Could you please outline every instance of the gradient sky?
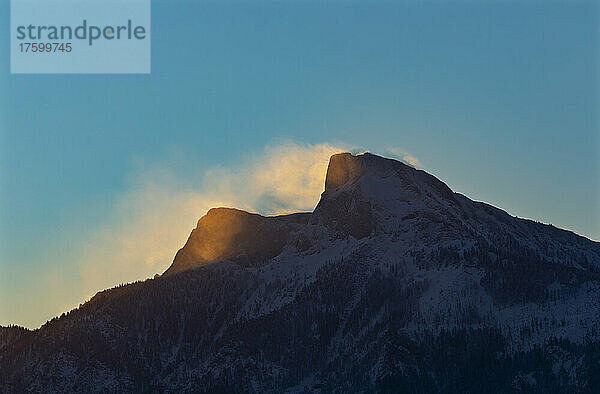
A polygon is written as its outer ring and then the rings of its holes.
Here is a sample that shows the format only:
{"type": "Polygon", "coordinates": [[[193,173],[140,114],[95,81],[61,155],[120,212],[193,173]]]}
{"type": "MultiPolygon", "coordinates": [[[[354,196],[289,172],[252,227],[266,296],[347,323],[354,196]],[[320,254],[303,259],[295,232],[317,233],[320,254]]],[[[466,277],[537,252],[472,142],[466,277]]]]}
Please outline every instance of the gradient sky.
{"type": "MultiPolygon", "coordinates": [[[[280,208],[270,209],[241,173],[272,174],[286,155],[321,159],[332,151],[351,148],[385,154],[403,151],[417,158],[424,169],[473,199],[486,201],[515,215],[546,222],[600,241],[599,30],[598,2],[350,2],[217,2],[152,0],[152,73],[148,75],[10,75],[8,0],[0,5],[0,76],[0,325],[18,323],[32,328],[79,303],[101,288],[145,277],[166,267],[165,252],[140,271],[128,262],[144,256],[126,249],[136,247],[136,232],[154,228],[143,215],[187,206],[168,217],[152,216],[153,226],[176,227],[180,247],[205,205],[219,200],[216,192],[226,189],[223,203],[243,203],[234,192],[250,199],[245,208],[265,213],[306,207],[314,198],[299,199],[271,183],[280,208]],[[132,238],[116,257],[110,256],[115,240],[106,237],[127,231],[132,238]],[[106,272],[101,282],[88,282],[82,276],[106,272]],[[118,269],[105,269],[101,262],[118,258],[124,259],[113,263],[118,269]],[[213,179],[237,173],[226,186],[213,179]],[[132,212],[137,227],[127,227],[128,214],[132,212]],[[272,163],[265,171],[262,160],[272,163]]],[[[150,246],[163,237],[149,231],[143,235],[150,246]]]]}

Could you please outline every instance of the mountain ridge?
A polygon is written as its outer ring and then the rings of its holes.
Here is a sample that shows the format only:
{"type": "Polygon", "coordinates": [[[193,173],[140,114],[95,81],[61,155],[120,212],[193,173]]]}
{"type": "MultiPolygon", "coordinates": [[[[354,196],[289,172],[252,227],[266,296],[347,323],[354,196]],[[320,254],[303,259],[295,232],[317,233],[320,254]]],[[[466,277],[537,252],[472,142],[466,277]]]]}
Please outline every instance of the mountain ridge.
{"type": "Polygon", "coordinates": [[[454,192],[436,177],[401,163],[369,154],[346,154],[332,156],[321,198],[313,212],[267,217],[230,208],[213,208],[203,216],[163,276],[99,292],[88,302],[31,332],[15,327],[0,329],[0,392],[45,391],[94,392],[452,392],[598,392],[600,382],[600,244],[556,227],[514,217],[499,209],[454,192]]]}
{"type": "MultiPolygon", "coordinates": [[[[526,221],[531,221],[534,225],[553,226],[510,215],[505,211],[483,202],[476,202],[461,194],[453,192],[447,185],[432,175],[395,160],[384,158],[367,152],[356,156],[349,153],[340,153],[332,156],[326,173],[325,188],[320,200],[313,212],[288,215],[265,216],[232,208],[212,208],[201,218],[185,244],[177,253],[172,264],[163,274],[167,275],[193,267],[229,259],[239,260],[245,254],[256,263],[262,260],[269,260],[281,252],[293,229],[292,223],[303,224],[305,219],[312,224],[323,224],[335,232],[352,236],[358,239],[368,236],[376,229],[375,219],[371,211],[371,207],[352,198],[356,191],[347,191],[366,174],[371,178],[386,178],[394,175],[403,179],[403,187],[410,191],[409,198],[405,197],[403,202],[412,203],[423,198],[431,198],[448,202],[450,206],[445,208],[443,213],[458,217],[466,223],[469,216],[473,214],[473,207],[478,205],[491,215],[506,221],[510,218],[526,221]],[[207,236],[206,242],[210,244],[219,243],[219,249],[226,249],[226,245],[232,242],[235,246],[233,251],[217,250],[207,250],[203,245],[202,235],[207,236]],[[254,236],[268,237],[275,245],[259,245],[254,236]],[[250,240],[235,239],[246,233],[250,236],[250,240]],[[257,250],[268,249],[265,255],[258,255],[257,250]],[[275,236],[275,232],[284,232],[283,237],[275,236]],[[423,191],[423,185],[428,186],[429,190],[423,191]],[[246,248],[238,242],[247,243],[246,248]],[[216,233],[219,239],[212,239],[216,233]],[[349,212],[339,212],[340,208],[349,212]],[[268,226],[269,221],[274,225],[268,226]]],[[[417,207],[407,211],[401,220],[409,220],[426,213],[417,207]]],[[[559,229],[579,237],[586,238],[571,231],[559,229]]],[[[365,188],[374,187],[366,182],[365,188]]]]}

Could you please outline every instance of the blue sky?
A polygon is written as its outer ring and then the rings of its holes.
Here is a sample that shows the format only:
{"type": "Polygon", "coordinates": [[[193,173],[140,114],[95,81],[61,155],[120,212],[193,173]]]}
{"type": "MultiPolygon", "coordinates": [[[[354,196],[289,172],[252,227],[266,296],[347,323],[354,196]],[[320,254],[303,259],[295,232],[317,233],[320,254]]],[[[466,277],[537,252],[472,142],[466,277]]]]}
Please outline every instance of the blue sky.
{"type": "MultiPolygon", "coordinates": [[[[204,2],[152,0],[152,71],[150,75],[10,75],[9,34],[0,35],[0,152],[0,324],[18,323],[32,327],[80,302],[99,288],[146,277],[169,262],[155,262],[141,271],[110,271],[100,283],[89,283],[82,279],[91,264],[99,264],[88,247],[103,233],[115,233],[128,227],[122,220],[146,196],[168,196],[158,204],[181,201],[172,191],[204,196],[208,189],[225,190],[224,203],[243,203],[233,195],[237,187],[251,200],[246,208],[272,214],[241,176],[230,182],[236,187],[215,185],[212,174],[240,173],[250,167],[263,172],[261,161],[282,159],[281,152],[322,155],[332,150],[351,148],[385,154],[401,151],[417,157],[423,168],[448,183],[454,190],[505,209],[512,214],[545,222],[600,240],[600,144],[598,116],[599,7],[597,2],[316,2],[204,2]]],[[[179,220],[182,243],[205,206],[189,209],[190,222],[179,220]]],[[[311,201],[278,194],[285,208],[304,208],[311,201]]],[[[5,1],[0,8],[0,25],[8,30],[10,9],[5,1]]],[[[132,219],[144,224],[143,211],[132,219]]],[[[206,203],[219,200],[213,193],[206,203]]],[[[168,220],[153,216],[154,223],[168,220]]]]}

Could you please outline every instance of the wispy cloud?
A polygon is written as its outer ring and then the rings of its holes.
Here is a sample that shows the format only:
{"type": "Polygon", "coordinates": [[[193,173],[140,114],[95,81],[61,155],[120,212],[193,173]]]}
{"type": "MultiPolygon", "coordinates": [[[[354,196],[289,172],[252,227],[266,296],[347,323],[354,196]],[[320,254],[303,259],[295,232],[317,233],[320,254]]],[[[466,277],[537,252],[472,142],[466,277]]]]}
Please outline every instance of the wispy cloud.
{"type": "Polygon", "coordinates": [[[175,253],[183,244],[199,218],[211,207],[228,206],[268,215],[313,210],[323,189],[325,175],[329,157],[335,153],[342,151],[346,147],[327,143],[311,145],[290,142],[268,147],[261,153],[245,159],[231,168],[216,167],[204,171],[199,185],[187,185],[174,170],[160,166],[145,170],[133,176],[129,190],[118,197],[110,215],[94,229],[80,246],[79,263],[83,286],[88,293],[121,283],[145,278],[164,271],[171,262],[175,253]]]}
{"type": "Polygon", "coordinates": [[[390,147],[386,149],[386,154],[390,156],[400,160],[416,168],[421,169],[423,168],[423,166],[419,159],[415,156],[397,147],[390,147]]]}

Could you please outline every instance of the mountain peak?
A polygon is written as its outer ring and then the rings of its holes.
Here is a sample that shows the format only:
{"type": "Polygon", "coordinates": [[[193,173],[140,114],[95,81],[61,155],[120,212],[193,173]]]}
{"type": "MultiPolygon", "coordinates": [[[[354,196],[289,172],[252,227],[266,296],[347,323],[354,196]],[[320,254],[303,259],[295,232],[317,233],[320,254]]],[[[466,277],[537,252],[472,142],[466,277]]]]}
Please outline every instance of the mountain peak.
{"type": "Polygon", "coordinates": [[[325,191],[337,188],[351,182],[355,181],[363,175],[364,170],[359,156],[354,156],[350,153],[342,153],[331,156],[330,158],[325,181],[325,191]]]}
{"type": "Polygon", "coordinates": [[[281,252],[288,239],[289,234],[296,224],[306,222],[302,214],[290,215],[275,217],[267,217],[237,209],[220,207],[211,209],[203,216],[199,220],[195,229],[193,229],[185,245],[177,253],[172,264],[164,273],[168,275],[199,266],[225,260],[233,261],[242,266],[251,266],[274,257],[281,252]]]}
{"type": "MultiPolygon", "coordinates": [[[[313,213],[267,217],[232,208],[212,208],[198,221],[197,226],[191,233],[185,245],[177,253],[172,264],[164,274],[170,274],[224,260],[232,261],[246,267],[260,264],[280,254],[285,246],[294,238],[292,244],[303,243],[297,229],[303,224],[321,225],[337,237],[350,235],[357,239],[366,237],[373,233],[384,221],[377,218],[381,213],[374,212],[374,207],[382,209],[389,205],[391,215],[398,208],[394,206],[398,196],[403,196],[405,201],[423,199],[422,190],[431,190],[429,183],[438,183],[442,185],[441,189],[451,196],[452,191],[432,176],[395,160],[368,153],[361,154],[341,153],[330,157],[325,183],[325,190],[313,213]]],[[[408,206],[408,210],[414,210],[414,206],[408,206]]]]}
{"type": "Polygon", "coordinates": [[[336,189],[346,184],[355,182],[367,172],[373,175],[379,173],[380,175],[390,171],[398,171],[399,169],[416,171],[415,169],[396,160],[386,158],[367,152],[356,155],[346,152],[332,155],[329,162],[325,183],[325,191],[336,189]]]}
{"type": "Polygon", "coordinates": [[[325,183],[325,189],[318,204],[313,212],[281,216],[267,217],[231,208],[213,208],[202,217],[184,245],[177,253],[166,275],[225,260],[233,262],[242,267],[249,267],[261,265],[280,255],[284,250],[300,252],[320,243],[324,237],[328,239],[343,239],[349,236],[357,240],[387,234],[407,242],[420,238],[440,246],[455,239],[460,239],[468,235],[490,243],[490,235],[509,234],[534,248],[541,247],[539,239],[532,235],[527,223],[513,218],[505,212],[483,203],[476,203],[461,195],[455,193],[444,183],[432,175],[395,160],[368,153],[354,155],[350,153],[340,153],[330,157],[325,183]]]}

